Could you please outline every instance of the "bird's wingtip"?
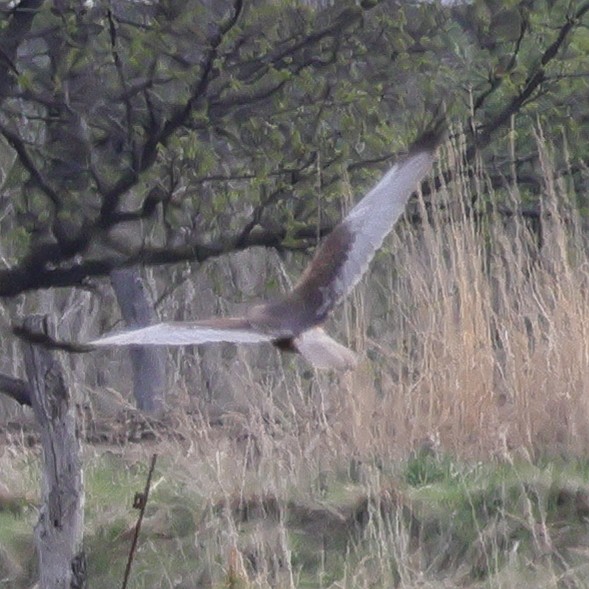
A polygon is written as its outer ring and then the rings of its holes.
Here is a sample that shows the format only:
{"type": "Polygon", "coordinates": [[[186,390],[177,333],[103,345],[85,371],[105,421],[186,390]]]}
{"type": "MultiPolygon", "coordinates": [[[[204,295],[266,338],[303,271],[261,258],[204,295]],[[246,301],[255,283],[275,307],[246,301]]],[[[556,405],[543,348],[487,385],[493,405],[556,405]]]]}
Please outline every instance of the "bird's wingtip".
{"type": "Polygon", "coordinates": [[[448,121],[445,107],[441,102],[436,108],[429,123],[413,143],[409,151],[413,153],[424,150],[429,150],[433,151],[446,137],[448,130],[448,121]]]}

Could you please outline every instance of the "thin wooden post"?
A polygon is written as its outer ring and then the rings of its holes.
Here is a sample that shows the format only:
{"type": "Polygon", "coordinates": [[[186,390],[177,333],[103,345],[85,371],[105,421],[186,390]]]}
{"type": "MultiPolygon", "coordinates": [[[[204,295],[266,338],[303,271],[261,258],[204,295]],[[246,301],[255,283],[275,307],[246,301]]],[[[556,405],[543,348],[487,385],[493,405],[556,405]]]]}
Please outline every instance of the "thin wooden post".
{"type": "MultiPolygon", "coordinates": [[[[80,433],[77,418],[76,404],[67,385],[61,365],[47,349],[29,344],[25,345],[25,366],[31,390],[31,403],[40,428],[43,460],[42,483],[42,502],[38,521],[35,527],[35,539],[39,562],[39,589],[81,589],[86,587],[86,558],[83,550],[84,494],[80,433]]],[[[49,335],[46,317],[32,316],[25,319],[25,327],[32,331],[49,335]]]]}

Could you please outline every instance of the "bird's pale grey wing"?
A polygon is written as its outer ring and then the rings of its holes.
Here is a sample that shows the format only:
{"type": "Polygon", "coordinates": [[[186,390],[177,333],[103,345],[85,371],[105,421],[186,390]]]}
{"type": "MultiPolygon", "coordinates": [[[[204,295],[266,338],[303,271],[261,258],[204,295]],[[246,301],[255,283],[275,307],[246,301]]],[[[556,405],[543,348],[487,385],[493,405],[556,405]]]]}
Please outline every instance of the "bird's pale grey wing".
{"type": "Polygon", "coordinates": [[[335,280],[334,293],[339,300],[347,295],[367,270],[370,262],[397,221],[404,211],[409,198],[432,167],[435,152],[427,150],[416,153],[394,166],[381,180],[350,212],[343,222],[349,233],[353,235],[353,240],[346,257],[335,280]]]}
{"type": "Polygon", "coordinates": [[[323,369],[349,370],[354,368],[357,364],[357,358],[356,354],[330,337],[321,327],[315,327],[304,332],[293,340],[293,345],[302,356],[316,368],[323,369]]]}
{"type": "Polygon", "coordinates": [[[191,345],[218,342],[247,343],[259,343],[273,340],[271,335],[256,331],[244,318],[214,318],[208,320],[189,322],[169,322],[156,324],[109,335],[93,341],[88,345],[95,346],[159,345],[176,346],[191,345]]]}
{"type": "Polygon", "coordinates": [[[436,147],[441,136],[441,131],[427,131],[415,142],[408,155],[395,164],[346,217],[327,237],[292,292],[286,298],[298,309],[302,309],[298,325],[302,328],[321,323],[330,311],[357,283],[365,272],[376,251],[401,215],[411,195],[432,167],[436,147]]]}

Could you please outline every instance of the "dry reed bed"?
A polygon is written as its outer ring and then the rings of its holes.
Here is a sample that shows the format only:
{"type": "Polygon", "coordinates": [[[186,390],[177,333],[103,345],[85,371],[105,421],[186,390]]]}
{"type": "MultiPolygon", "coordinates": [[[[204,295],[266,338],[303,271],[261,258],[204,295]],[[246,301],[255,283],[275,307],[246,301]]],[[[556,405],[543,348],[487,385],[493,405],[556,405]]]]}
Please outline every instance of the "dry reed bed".
{"type": "MultiPolygon", "coordinates": [[[[381,257],[364,288],[358,313],[368,314],[369,333],[375,333],[365,341],[359,329],[356,339],[369,351],[375,350],[376,361],[364,369],[370,373],[352,383],[352,403],[362,426],[364,442],[380,453],[394,446],[402,455],[422,444],[431,444],[458,456],[474,458],[503,457],[584,456],[589,449],[589,339],[589,269],[586,237],[582,233],[570,177],[556,178],[546,142],[538,136],[539,167],[545,184],[541,201],[541,229],[517,214],[511,218],[498,213],[498,206],[505,203],[513,209],[521,208],[522,196],[510,185],[500,195],[490,188],[483,173],[469,181],[458,167],[455,180],[431,197],[430,221],[417,228],[404,226],[392,239],[393,263],[381,257]],[[390,294],[384,305],[376,303],[370,291],[374,284],[390,294]],[[485,203],[472,206],[473,194],[486,192],[485,203]]],[[[451,150],[448,159],[459,160],[451,150]]],[[[421,214],[427,214],[422,201],[421,214]]]]}

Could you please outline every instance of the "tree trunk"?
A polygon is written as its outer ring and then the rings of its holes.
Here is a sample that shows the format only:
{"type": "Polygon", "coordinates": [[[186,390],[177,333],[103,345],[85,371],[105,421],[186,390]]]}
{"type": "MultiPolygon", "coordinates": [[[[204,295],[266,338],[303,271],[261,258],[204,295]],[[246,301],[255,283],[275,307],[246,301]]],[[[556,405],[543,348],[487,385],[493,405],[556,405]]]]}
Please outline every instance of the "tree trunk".
{"type": "MultiPolygon", "coordinates": [[[[163,347],[151,346],[132,346],[130,350],[133,374],[133,392],[138,408],[144,411],[153,412],[161,411],[165,405],[165,353],[163,347]]],[[[142,280],[137,270],[133,268],[120,268],[112,271],[110,275],[112,285],[123,317],[127,325],[132,328],[150,325],[157,320],[152,301],[150,301],[142,280]]]]}
{"type": "MultiPolygon", "coordinates": [[[[40,589],[79,589],[86,586],[86,560],[83,548],[84,494],[81,449],[76,403],[67,387],[60,363],[44,348],[25,344],[25,366],[30,385],[32,406],[40,427],[43,459],[42,486],[42,503],[35,531],[35,538],[39,562],[40,589]]],[[[47,333],[46,317],[32,316],[25,319],[25,327],[32,331],[47,333]]]]}

